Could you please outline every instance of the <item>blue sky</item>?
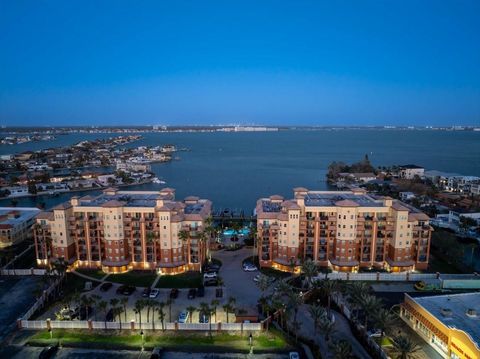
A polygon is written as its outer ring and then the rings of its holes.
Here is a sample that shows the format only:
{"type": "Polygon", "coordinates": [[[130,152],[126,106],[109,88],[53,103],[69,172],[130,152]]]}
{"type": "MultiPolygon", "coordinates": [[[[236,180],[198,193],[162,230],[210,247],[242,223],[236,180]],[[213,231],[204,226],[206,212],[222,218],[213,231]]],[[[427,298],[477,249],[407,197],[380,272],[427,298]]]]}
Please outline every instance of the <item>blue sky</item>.
{"type": "Polygon", "coordinates": [[[5,125],[113,125],[148,124],[193,125],[239,123],[245,124],[312,125],[442,125],[461,124],[480,125],[480,1],[453,0],[449,1],[237,1],[44,1],[0,0],[0,124],[5,125]]]}

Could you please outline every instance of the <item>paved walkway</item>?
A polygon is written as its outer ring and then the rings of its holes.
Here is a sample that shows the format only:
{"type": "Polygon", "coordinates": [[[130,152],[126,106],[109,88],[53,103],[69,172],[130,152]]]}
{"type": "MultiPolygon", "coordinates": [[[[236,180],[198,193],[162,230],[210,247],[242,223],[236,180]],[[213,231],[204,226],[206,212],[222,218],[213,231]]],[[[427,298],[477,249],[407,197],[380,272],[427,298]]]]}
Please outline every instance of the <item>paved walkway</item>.
{"type": "MultiPolygon", "coordinates": [[[[344,340],[348,341],[351,344],[353,353],[360,359],[371,359],[371,357],[353,335],[350,329],[348,321],[344,316],[337,312],[332,310],[331,312],[335,317],[335,331],[332,336],[333,341],[344,340]]],[[[305,304],[300,307],[297,318],[302,324],[299,331],[302,336],[315,340],[319,346],[322,353],[322,357],[326,359],[331,358],[332,356],[323,335],[317,331],[317,335],[313,334],[315,333],[313,320],[309,313],[308,305],[305,304]]]]}

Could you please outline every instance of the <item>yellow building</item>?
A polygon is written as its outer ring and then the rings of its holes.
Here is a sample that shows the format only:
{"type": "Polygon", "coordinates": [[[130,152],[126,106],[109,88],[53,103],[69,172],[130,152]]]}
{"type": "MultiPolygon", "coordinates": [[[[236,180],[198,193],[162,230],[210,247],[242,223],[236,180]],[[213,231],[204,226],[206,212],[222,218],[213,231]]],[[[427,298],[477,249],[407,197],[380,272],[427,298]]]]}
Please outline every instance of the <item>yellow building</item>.
{"type": "Polygon", "coordinates": [[[468,293],[411,298],[407,293],[401,307],[401,318],[438,352],[443,358],[462,359],[480,359],[480,293],[468,293]]]}

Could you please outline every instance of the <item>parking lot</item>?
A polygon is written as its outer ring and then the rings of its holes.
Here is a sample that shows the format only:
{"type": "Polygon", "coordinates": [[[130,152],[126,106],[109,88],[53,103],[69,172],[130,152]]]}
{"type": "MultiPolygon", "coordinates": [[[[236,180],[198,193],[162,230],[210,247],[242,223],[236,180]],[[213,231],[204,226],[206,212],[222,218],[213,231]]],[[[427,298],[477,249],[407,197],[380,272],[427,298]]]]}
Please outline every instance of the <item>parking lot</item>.
{"type": "MultiPolygon", "coordinates": [[[[173,322],[177,320],[180,312],[190,307],[195,307],[192,318],[188,318],[188,322],[198,323],[200,318],[199,306],[203,302],[212,306],[212,301],[218,301],[216,315],[212,315],[212,322],[227,322],[227,316],[223,308],[231,296],[235,299],[235,308],[245,310],[249,313],[256,312],[256,306],[260,293],[253,279],[259,272],[243,272],[242,267],[242,261],[251,255],[251,249],[244,248],[236,251],[221,251],[214,253],[214,258],[221,260],[223,264],[218,274],[223,280],[222,297],[217,297],[217,286],[206,286],[203,297],[188,298],[189,288],[179,289],[178,297],[172,300],[170,318],[170,306],[166,304],[170,297],[171,288],[160,288],[158,296],[152,300],[164,304],[165,322],[173,322]]],[[[116,289],[121,285],[113,283],[112,287],[106,291],[101,291],[100,286],[83,294],[100,296],[102,300],[108,303],[113,299],[128,298],[126,313],[122,313],[122,322],[139,321],[139,315],[135,313],[134,308],[137,300],[142,299],[143,287],[139,287],[129,296],[118,294],[116,289]]],[[[62,304],[58,303],[41,315],[38,319],[56,319],[55,313],[62,309],[62,304]]],[[[105,313],[97,309],[93,305],[88,319],[100,321],[105,320],[105,313]]],[[[142,312],[142,322],[147,322],[147,307],[142,312]]],[[[234,322],[236,316],[232,313],[228,313],[229,322],[234,322]]],[[[159,323],[157,311],[154,320],[159,323]]],[[[148,319],[149,323],[152,319],[150,313],[148,319]]],[[[118,302],[117,306],[122,305],[118,302]]]]}

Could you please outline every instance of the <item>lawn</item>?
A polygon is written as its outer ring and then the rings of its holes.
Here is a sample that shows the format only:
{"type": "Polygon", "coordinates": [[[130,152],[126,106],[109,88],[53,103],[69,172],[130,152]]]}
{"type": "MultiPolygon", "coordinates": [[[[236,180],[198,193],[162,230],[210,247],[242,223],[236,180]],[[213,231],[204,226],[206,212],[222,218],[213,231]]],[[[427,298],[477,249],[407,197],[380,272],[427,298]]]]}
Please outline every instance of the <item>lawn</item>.
{"type": "Polygon", "coordinates": [[[79,268],[75,270],[77,272],[94,278],[100,280],[107,274],[100,270],[90,269],[81,269],[79,268]]]}
{"type": "MultiPolygon", "coordinates": [[[[250,348],[247,332],[243,335],[224,333],[214,333],[210,336],[205,332],[169,332],[167,333],[146,331],[144,340],[146,348],[151,348],[159,346],[169,349],[194,351],[201,352],[207,350],[210,352],[220,351],[248,352],[250,348]]],[[[142,341],[141,335],[138,332],[124,331],[122,335],[112,331],[99,331],[91,332],[84,330],[63,330],[57,329],[53,331],[53,341],[50,337],[50,333],[46,331],[42,331],[35,334],[29,338],[28,344],[33,345],[47,345],[61,340],[62,345],[67,346],[95,348],[123,348],[128,349],[141,347],[142,341]]],[[[282,335],[275,331],[265,333],[254,333],[253,342],[255,352],[267,352],[286,351],[292,348],[282,335]]]]}
{"type": "Polygon", "coordinates": [[[96,287],[100,282],[96,281],[91,281],[84,278],[76,275],[73,273],[66,273],[66,277],[62,287],[63,292],[68,294],[76,292],[83,292],[85,288],[85,283],[88,282],[92,282],[92,288],[96,287]]]}
{"type": "Polygon", "coordinates": [[[194,288],[198,287],[202,285],[202,273],[196,272],[187,272],[182,274],[174,275],[167,275],[161,276],[156,286],[158,288],[194,288]]]}
{"type": "Polygon", "coordinates": [[[111,274],[107,279],[108,281],[118,283],[131,285],[141,287],[148,287],[152,285],[158,275],[154,272],[142,271],[130,271],[130,272],[119,274],[111,274]]]}
{"type": "Polygon", "coordinates": [[[432,254],[430,257],[428,268],[428,272],[437,273],[435,272],[443,273],[458,274],[463,273],[462,271],[457,268],[457,266],[450,264],[444,260],[436,257],[432,254]]]}

